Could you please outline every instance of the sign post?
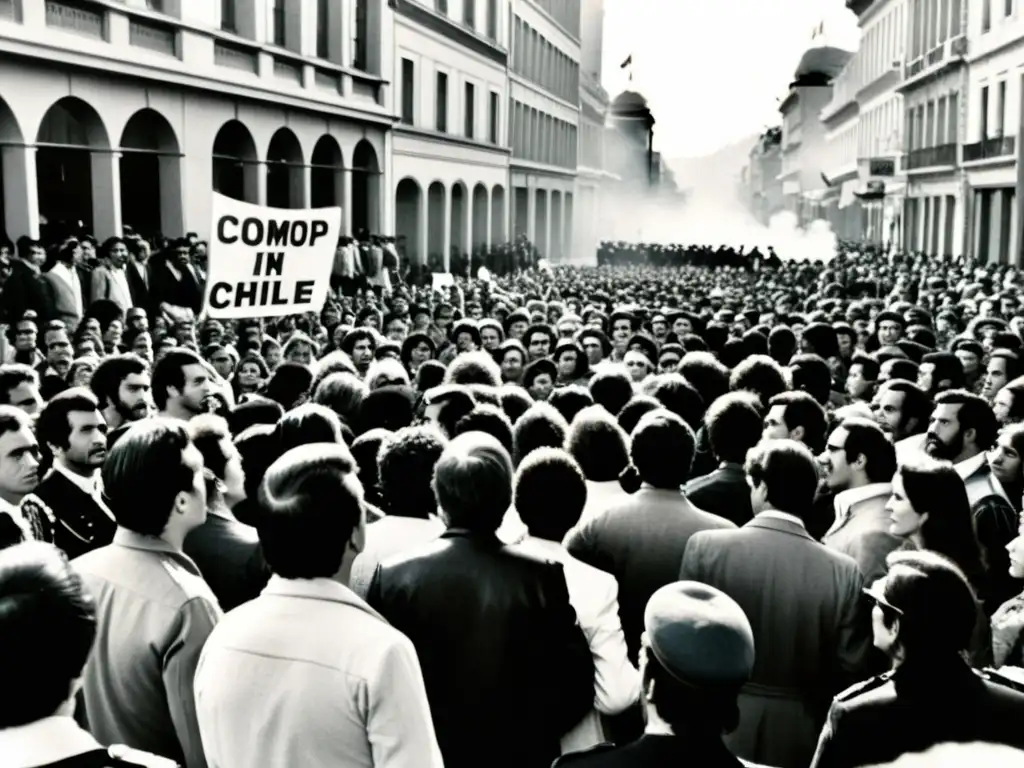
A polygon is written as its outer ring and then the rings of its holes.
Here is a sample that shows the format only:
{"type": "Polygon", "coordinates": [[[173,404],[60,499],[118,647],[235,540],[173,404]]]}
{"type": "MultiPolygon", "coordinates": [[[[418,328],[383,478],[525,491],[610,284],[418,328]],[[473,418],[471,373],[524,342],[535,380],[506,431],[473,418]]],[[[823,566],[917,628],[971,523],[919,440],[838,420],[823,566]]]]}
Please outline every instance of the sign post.
{"type": "Polygon", "coordinates": [[[299,209],[278,209],[250,204],[214,193],[212,203],[212,220],[205,310],[209,317],[223,319],[282,316],[320,310],[326,300],[341,224],[341,208],[299,209]]]}

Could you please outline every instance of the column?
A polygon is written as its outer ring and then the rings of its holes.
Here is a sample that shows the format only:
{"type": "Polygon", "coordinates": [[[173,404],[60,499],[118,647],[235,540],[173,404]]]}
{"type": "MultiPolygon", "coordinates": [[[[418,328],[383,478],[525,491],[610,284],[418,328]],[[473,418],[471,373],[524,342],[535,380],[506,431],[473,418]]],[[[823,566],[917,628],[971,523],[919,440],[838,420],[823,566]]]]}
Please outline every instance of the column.
{"type": "Polygon", "coordinates": [[[552,201],[552,191],[549,189],[545,191],[545,215],[542,252],[543,256],[553,263],[551,244],[552,201]]]}
{"type": "Polygon", "coordinates": [[[493,247],[493,212],[492,208],[493,204],[493,195],[492,188],[488,186],[486,201],[486,222],[485,227],[486,231],[485,242],[485,251],[489,252],[493,247]]]}
{"type": "Polygon", "coordinates": [[[352,236],[352,214],[351,210],[352,190],[352,171],[348,169],[339,171],[342,177],[343,189],[343,198],[340,204],[343,206],[342,229],[342,234],[346,236],[352,236]]]}
{"type": "Polygon", "coordinates": [[[989,244],[986,263],[998,263],[1001,250],[1001,235],[1002,207],[1003,201],[1002,196],[999,190],[990,190],[988,194],[991,200],[988,225],[989,233],[989,244]]]}
{"type": "Polygon", "coordinates": [[[259,161],[246,165],[246,198],[249,199],[250,186],[254,184],[256,191],[256,204],[265,206],[267,203],[267,167],[264,161],[259,161]],[[250,169],[254,170],[253,174],[249,173],[250,169]]]}
{"type": "Polygon", "coordinates": [[[471,263],[474,248],[473,233],[474,208],[473,203],[474,195],[467,185],[464,199],[463,218],[459,225],[462,229],[462,237],[466,247],[466,251],[471,263]]]}
{"type": "Polygon", "coordinates": [[[429,224],[428,220],[429,212],[428,194],[426,189],[422,189],[419,198],[419,208],[417,220],[417,230],[416,234],[419,263],[427,265],[429,257],[429,224]]]}
{"type": "Polygon", "coordinates": [[[536,217],[537,210],[536,203],[536,181],[529,176],[526,181],[527,201],[527,238],[531,244],[537,246],[536,217]]]}
{"type": "Polygon", "coordinates": [[[93,151],[90,157],[91,162],[93,229],[98,240],[102,242],[105,238],[122,234],[121,210],[120,165],[121,152],[93,151]]]}
{"type": "Polygon", "coordinates": [[[939,225],[937,228],[938,233],[937,238],[938,247],[936,249],[936,255],[942,255],[947,251],[949,244],[945,242],[946,225],[947,217],[951,214],[948,210],[947,200],[944,195],[935,199],[939,212],[938,219],[939,225]]]}
{"type": "Polygon", "coordinates": [[[3,172],[3,194],[5,217],[4,223],[8,237],[13,241],[24,235],[38,240],[39,234],[38,192],[36,166],[36,151],[35,147],[5,146],[0,149],[3,172]]]}
{"type": "Polygon", "coordinates": [[[311,188],[312,176],[312,167],[307,163],[301,167],[300,171],[301,175],[301,181],[300,198],[296,207],[305,208],[311,207],[312,201],[312,192],[311,188]]]}
{"type": "Polygon", "coordinates": [[[446,186],[444,189],[444,199],[442,225],[443,237],[443,272],[450,272],[451,250],[452,241],[451,222],[451,213],[452,205],[450,188],[446,186]]]}

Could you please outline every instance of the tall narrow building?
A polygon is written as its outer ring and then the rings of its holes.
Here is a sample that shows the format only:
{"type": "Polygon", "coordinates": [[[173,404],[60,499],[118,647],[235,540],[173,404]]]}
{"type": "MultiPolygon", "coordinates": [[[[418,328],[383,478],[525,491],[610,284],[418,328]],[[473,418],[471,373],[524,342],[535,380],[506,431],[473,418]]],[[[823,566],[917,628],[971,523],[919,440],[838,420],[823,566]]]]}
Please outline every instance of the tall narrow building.
{"type": "Polygon", "coordinates": [[[541,256],[555,262],[564,260],[573,252],[572,224],[574,219],[580,109],[581,0],[512,0],[512,42],[508,108],[511,151],[511,219],[514,236],[525,235],[538,249],[541,256]]]}
{"type": "Polygon", "coordinates": [[[577,164],[574,224],[574,234],[568,256],[574,262],[584,264],[596,264],[596,251],[601,235],[601,224],[603,217],[609,214],[605,192],[607,183],[614,178],[607,170],[606,149],[606,122],[610,96],[601,85],[603,48],[604,0],[588,0],[582,6],[581,29],[581,58],[579,100],[579,146],[577,164]]]}

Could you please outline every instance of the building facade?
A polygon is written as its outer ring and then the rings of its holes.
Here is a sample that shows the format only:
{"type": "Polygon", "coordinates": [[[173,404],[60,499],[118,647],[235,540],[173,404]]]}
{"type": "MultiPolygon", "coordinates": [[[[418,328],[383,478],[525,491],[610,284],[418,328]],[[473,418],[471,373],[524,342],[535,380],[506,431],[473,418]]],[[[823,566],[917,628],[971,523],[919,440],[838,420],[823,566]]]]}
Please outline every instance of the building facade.
{"type": "Polygon", "coordinates": [[[511,63],[509,70],[509,97],[507,110],[511,145],[511,220],[514,236],[524,235],[537,247],[542,257],[558,262],[573,252],[573,234],[580,112],[581,0],[512,0],[511,63]]]}
{"type": "Polygon", "coordinates": [[[1019,245],[1020,214],[1016,190],[1020,151],[1018,129],[1021,123],[1022,73],[1024,69],[1024,20],[1019,3],[987,1],[969,4],[967,24],[968,71],[967,112],[961,159],[968,189],[970,218],[965,222],[968,252],[984,262],[1019,263],[1021,249],[1019,245]]]}
{"type": "Polygon", "coordinates": [[[781,176],[781,148],[782,130],[780,125],[763,132],[749,152],[746,178],[744,183],[748,208],[757,221],[767,227],[772,216],[783,210],[783,201],[781,176]]]}
{"type": "Polygon", "coordinates": [[[827,219],[837,237],[845,239],[861,239],[864,229],[862,205],[858,196],[858,151],[859,107],[856,97],[859,66],[859,53],[854,55],[833,82],[831,99],[818,116],[825,129],[825,144],[823,174],[827,189],[821,200],[823,218],[827,219]]]}
{"type": "Polygon", "coordinates": [[[968,95],[967,43],[966,34],[967,4],[959,0],[908,0],[905,45],[901,80],[898,89],[903,96],[905,153],[903,168],[907,178],[907,191],[903,215],[904,245],[907,249],[932,254],[962,255],[967,250],[965,209],[968,204],[966,179],[960,156],[960,145],[965,134],[968,95]]]}
{"type": "Polygon", "coordinates": [[[397,0],[395,7],[395,44],[393,70],[396,74],[396,108],[400,122],[394,127],[392,168],[395,232],[409,260],[447,271],[453,263],[485,252],[507,240],[509,152],[508,98],[509,0],[397,0]]]}
{"type": "Polygon", "coordinates": [[[80,221],[100,238],[121,233],[126,224],[145,234],[179,236],[190,230],[207,237],[211,226],[209,188],[248,202],[284,207],[341,205],[345,232],[385,232],[393,218],[390,195],[384,194],[393,110],[392,11],[387,3],[370,0],[128,0],[122,3],[57,0],[8,0],[0,3],[0,42],[6,55],[0,63],[0,138],[3,186],[2,218],[8,238],[39,235],[41,226],[80,221]]]}

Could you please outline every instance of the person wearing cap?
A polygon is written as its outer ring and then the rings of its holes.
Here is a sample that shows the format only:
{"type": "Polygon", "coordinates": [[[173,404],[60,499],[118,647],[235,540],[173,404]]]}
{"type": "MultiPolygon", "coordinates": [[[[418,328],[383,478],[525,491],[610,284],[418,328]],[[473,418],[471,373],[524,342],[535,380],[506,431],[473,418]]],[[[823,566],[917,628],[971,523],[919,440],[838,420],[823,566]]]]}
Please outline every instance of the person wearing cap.
{"type": "Polygon", "coordinates": [[[684,764],[709,768],[738,768],[752,765],[730,754],[721,737],[735,728],[740,717],[737,699],[740,689],[749,679],[754,668],[755,646],[752,628],[741,607],[730,597],[714,587],[691,581],[679,581],[659,588],[646,604],[641,650],[642,700],[646,722],[645,732],[637,741],[617,747],[606,743],[585,751],[567,754],[555,762],[553,768],[659,768],[684,764]]]}
{"type": "Polygon", "coordinates": [[[875,324],[879,346],[888,346],[895,345],[902,335],[905,324],[905,319],[898,313],[890,310],[879,313],[875,319],[875,324]]]}
{"type": "Polygon", "coordinates": [[[976,597],[961,569],[934,551],[896,551],[887,557],[888,573],[864,591],[874,604],[871,621],[874,645],[889,658],[891,670],[849,688],[834,698],[810,768],[851,768],[894,760],[904,753],[921,751],[945,742],[967,743],[979,741],[1024,748],[1024,694],[1020,685],[997,672],[972,670],[962,657],[971,640],[976,619],[976,597]]]}
{"type": "Polygon", "coordinates": [[[721,590],[737,601],[749,619],[759,652],[757,666],[739,696],[740,724],[725,740],[733,753],[745,759],[788,768],[806,767],[814,751],[817,737],[824,722],[829,697],[864,676],[870,645],[861,571],[852,557],[821,546],[806,530],[819,480],[814,458],[804,445],[789,439],[763,441],[748,453],[745,468],[754,518],[738,529],[703,531],[689,537],[678,578],[703,582],[721,590]]]}

